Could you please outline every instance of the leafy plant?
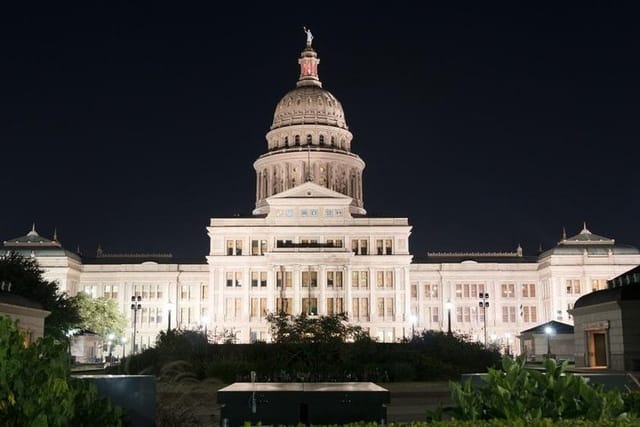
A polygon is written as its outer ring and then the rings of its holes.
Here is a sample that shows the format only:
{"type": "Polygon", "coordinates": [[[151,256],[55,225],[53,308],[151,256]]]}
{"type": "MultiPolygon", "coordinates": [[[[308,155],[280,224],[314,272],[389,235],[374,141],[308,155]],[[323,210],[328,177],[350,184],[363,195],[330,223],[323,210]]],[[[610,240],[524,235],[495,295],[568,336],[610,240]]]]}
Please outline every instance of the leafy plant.
{"type": "Polygon", "coordinates": [[[9,318],[0,316],[0,425],[9,426],[45,426],[72,425],[77,426],[100,425],[121,426],[122,409],[111,406],[109,401],[98,396],[95,385],[70,379],[69,361],[65,345],[56,342],[50,337],[40,339],[28,346],[24,346],[25,336],[9,318]]]}
{"type": "Polygon", "coordinates": [[[584,378],[565,372],[566,362],[559,364],[553,359],[547,359],[544,363],[544,372],[526,369],[524,355],[514,359],[506,356],[502,362],[502,369],[489,369],[483,384],[474,387],[469,379],[463,384],[451,382],[452,400],[455,405],[450,414],[455,418],[464,420],[497,419],[532,421],[570,419],[602,420],[614,418],[623,413],[623,402],[620,392],[615,389],[605,393],[601,385],[591,386],[584,378]]]}
{"type": "Polygon", "coordinates": [[[75,300],[60,290],[57,283],[45,280],[43,276],[43,272],[35,260],[26,258],[15,252],[9,252],[5,255],[0,257],[0,282],[7,282],[12,284],[12,293],[19,295],[36,302],[40,303],[45,310],[50,311],[49,315],[45,318],[44,334],[63,342],[67,341],[66,333],[79,325],[80,317],[75,300]]]}

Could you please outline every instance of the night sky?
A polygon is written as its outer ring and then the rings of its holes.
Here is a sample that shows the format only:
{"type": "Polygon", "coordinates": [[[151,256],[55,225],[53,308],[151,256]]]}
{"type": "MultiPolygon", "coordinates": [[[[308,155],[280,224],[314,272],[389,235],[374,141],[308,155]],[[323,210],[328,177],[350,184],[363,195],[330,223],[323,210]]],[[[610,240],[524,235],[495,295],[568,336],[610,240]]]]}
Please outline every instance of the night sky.
{"type": "Polygon", "coordinates": [[[179,257],[204,257],[208,251],[208,218],[250,213],[255,204],[255,159],[267,149],[265,138],[278,100],[295,85],[299,71],[297,59],[306,42],[302,26],[312,28],[322,84],[341,101],[354,138],[352,148],[367,164],[364,175],[364,204],[370,215],[408,217],[412,226],[411,251],[415,256],[434,251],[513,251],[520,242],[528,255],[558,243],[564,226],[570,236],[580,231],[584,220],[592,232],[614,238],[617,242],[640,246],[640,200],[638,188],[640,93],[639,27],[635,11],[621,6],[530,8],[489,8],[482,3],[413,9],[398,2],[384,2],[384,9],[365,2],[362,11],[346,4],[317,2],[255,6],[237,2],[223,10],[212,1],[197,7],[184,2],[132,4],[108,2],[64,8],[60,2],[21,2],[0,10],[0,241],[26,234],[34,220],[39,233],[50,238],[55,227],[64,246],[93,256],[99,243],[106,252],[170,252],[179,257]]]}

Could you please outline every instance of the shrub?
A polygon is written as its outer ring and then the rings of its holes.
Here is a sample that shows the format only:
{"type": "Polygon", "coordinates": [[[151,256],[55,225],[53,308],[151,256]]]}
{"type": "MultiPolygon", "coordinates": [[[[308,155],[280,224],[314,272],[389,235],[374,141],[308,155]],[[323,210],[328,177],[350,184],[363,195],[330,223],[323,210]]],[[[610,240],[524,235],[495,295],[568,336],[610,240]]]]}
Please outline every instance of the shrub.
{"type": "Polygon", "coordinates": [[[452,400],[455,406],[450,414],[455,418],[465,420],[496,419],[517,420],[528,422],[532,421],[568,419],[582,419],[599,421],[614,418],[623,413],[623,400],[618,390],[604,392],[601,385],[591,386],[584,378],[565,373],[566,363],[558,364],[552,359],[547,359],[544,364],[545,371],[541,372],[525,369],[525,356],[521,356],[516,359],[505,357],[502,363],[502,369],[490,369],[482,386],[473,387],[470,381],[463,383],[451,383],[452,393],[452,400]]]}
{"type": "Polygon", "coordinates": [[[0,425],[11,426],[27,426],[72,425],[77,426],[102,425],[121,426],[122,409],[112,406],[108,400],[99,397],[95,385],[70,378],[68,354],[64,345],[54,342],[52,338],[40,339],[28,346],[24,345],[25,337],[10,319],[0,316],[0,425]]]}

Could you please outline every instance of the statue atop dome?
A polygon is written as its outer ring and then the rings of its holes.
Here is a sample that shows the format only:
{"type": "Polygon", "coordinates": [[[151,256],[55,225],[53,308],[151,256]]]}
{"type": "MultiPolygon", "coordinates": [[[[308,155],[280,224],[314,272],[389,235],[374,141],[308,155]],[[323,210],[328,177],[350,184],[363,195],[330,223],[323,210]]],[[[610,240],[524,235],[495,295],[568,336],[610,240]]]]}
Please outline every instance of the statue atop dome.
{"type": "Polygon", "coordinates": [[[308,47],[311,47],[313,36],[310,29],[307,29],[307,28],[303,26],[303,29],[306,34],[306,43],[308,47]]]}

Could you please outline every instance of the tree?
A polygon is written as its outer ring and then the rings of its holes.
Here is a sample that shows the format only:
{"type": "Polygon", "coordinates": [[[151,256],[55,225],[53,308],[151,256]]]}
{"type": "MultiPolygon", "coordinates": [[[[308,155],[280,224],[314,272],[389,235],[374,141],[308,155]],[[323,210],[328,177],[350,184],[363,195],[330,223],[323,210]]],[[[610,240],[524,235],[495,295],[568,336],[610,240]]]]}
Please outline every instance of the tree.
{"type": "Polygon", "coordinates": [[[11,284],[11,292],[41,304],[44,310],[51,311],[45,320],[44,334],[60,341],[67,341],[67,332],[79,326],[80,320],[78,308],[73,298],[70,298],[66,292],[61,292],[56,282],[48,281],[43,278],[43,273],[35,260],[26,258],[15,252],[10,252],[0,258],[0,282],[6,282],[11,284]]]}
{"type": "Polygon", "coordinates": [[[101,425],[118,426],[122,425],[123,410],[113,406],[110,401],[99,396],[95,385],[88,381],[70,378],[68,356],[62,343],[56,343],[52,337],[41,338],[28,346],[24,345],[25,337],[8,317],[0,316],[0,425],[11,426],[24,426],[101,425]]]}
{"type": "Polygon", "coordinates": [[[356,341],[362,339],[368,338],[368,334],[359,326],[349,324],[347,315],[343,313],[324,316],[308,316],[305,312],[297,316],[290,316],[283,312],[276,314],[270,313],[267,317],[270,327],[273,342],[284,343],[322,343],[356,341]]]}
{"type": "Polygon", "coordinates": [[[94,298],[81,291],[74,299],[76,305],[77,305],[80,317],[79,328],[90,331],[104,338],[111,333],[117,336],[121,336],[126,328],[127,320],[124,315],[119,309],[115,300],[102,297],[94,298]]]}

